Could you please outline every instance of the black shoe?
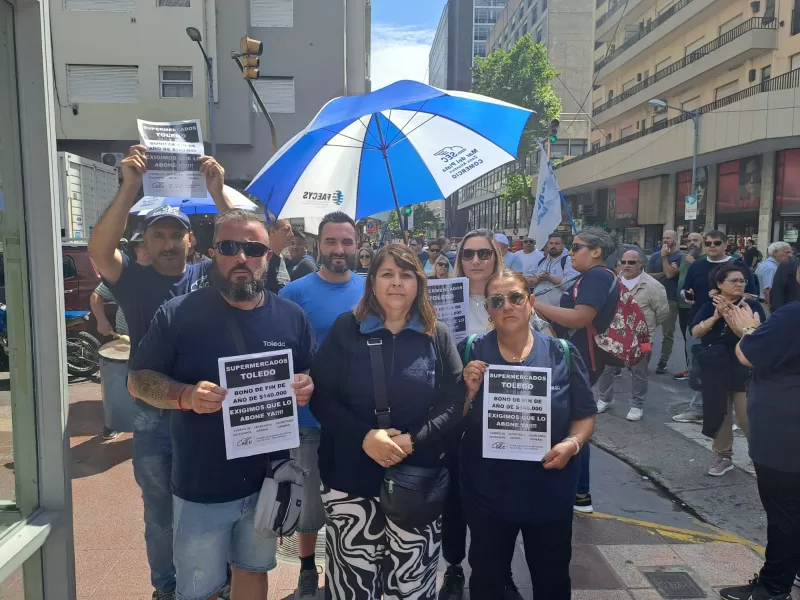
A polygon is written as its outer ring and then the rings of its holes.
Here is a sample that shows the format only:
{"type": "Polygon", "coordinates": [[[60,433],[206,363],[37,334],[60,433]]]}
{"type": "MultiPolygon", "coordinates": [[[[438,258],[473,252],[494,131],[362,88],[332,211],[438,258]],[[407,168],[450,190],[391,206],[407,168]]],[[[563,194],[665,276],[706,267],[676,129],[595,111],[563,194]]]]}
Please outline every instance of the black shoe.
{"type": "Polygon", "coordinates": [[[506,584],[504,595],[504,600],[524,600],[523,596],[519,593],[518,589],[512,580],[506,584]]]}
{"type": "Polygon", "coordinates": [[[689,378],[689,370],[685,370],[673,376],[673,380],[677,381],[681,381],[688,380],[689,378]]]}
{"type": "Polygon", "coordinates": [[[661,375],[666,373],[667,371],[667,364],[662,362],[659,362],[656,369],[655,373],[661,375]]]}
{"type": "Polygon", "coordinates": [[[445,573],[442,587],[438,595],[438,600],[461,600],[465,584],[465,577],[463,572],[463,568],[459,565],[449,565],[445,573]]]}
{"type": "Polygon", "coordinates": [[[176,596],[175,595],[175,590],[162,590],[156,589],[152,595],[152,600],[175,600],[176,596]]]}
{"type": "Polygon", "coordinates": [[[102,438],[107,441],[112,440],[118,437],[120,433],[105,426],[104,425],[102,433],[102,438]]]}
{"type": "Polygon", "coordinates": [[[789,593],[777,594],[773,594],[764,587],[757,575],[747,585],[736,587],[724,588],[719,591],[720,597],[726,600],[791,600],[791,596],[789,593]]]}

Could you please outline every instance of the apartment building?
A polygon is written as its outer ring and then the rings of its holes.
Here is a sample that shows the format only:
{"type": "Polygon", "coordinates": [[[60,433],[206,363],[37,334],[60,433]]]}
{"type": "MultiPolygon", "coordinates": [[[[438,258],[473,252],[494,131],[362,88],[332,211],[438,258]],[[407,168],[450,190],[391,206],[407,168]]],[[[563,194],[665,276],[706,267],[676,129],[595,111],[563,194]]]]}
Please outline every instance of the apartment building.
{"type": "MultiPolygon", "coordinates": [[[[591,132],[589,117],[582,103],[590,96],[593,82],[592,68],[595,0],[509,0],[505,8],[500,11],[486,41],[489,53],[498,49],[511,50],[523,36],[529,35],[537,42],[545,45],[549,62],[561,75],[552,84],[562,103],[561,123],[558,141],[550,146],[550,158],[557,161],[581,155],[587,151],[591,132]]],[[[459,191],[455,207],[459,214],[453,221],[469,228],[483,227],[503,232],[515,239],[521,239],[527,232],[530,217],[522,205],[508,205],[499,198],[507,172],[519,168],[514,163],[490,173],[459,191]]],[[[528,157],[524,168],[533,175],[538,167],[536,160],[528,157]]]]}
{"type": "Polygon", "coordinates": [[[592,128],[590,152],[563,162],[555,173],[574,212],[586,222],[599,224],[617,231],[622,239],[651,247],[659,240],[664,227],[680,231],[720,229],[727,233],[729,243],[741,248],[749,238],[755,240],[762,251],[773,240],[796,241],[800,224],[800,32],[800,0],[597,0],[595,24],[594,91],[591,97],[592,128]],[[697,175],[693,185],[691,171],[694,146],[694,115],[699,115],[697,175]],[[699,213],[694,223],[686,220],[686,196],[696,195],[699,213]]]}
{"type": "Polygon", "coordinates": [[[204,47],[213,60],[217,156],[226,169],[226,178],[233,185],[244,188],[272,154],[272,144],[268,126],[230,53],[239,48],[239,39],[246,34],[265,43],[258,78],[254,84],[275,123],[279,146],[300,131],[330,99],[338,96],[362,94],[370,90],[370,0],[343,0],[339,2],[319,2],[315,0],[74,0],[51,0],[50,8],[57,110],[56,128],[59,148],[91,159],[112,161],[138,139],[136,118],[158,121],[200,118],[207,147],[211,139],[208,116],[208,75],[201,52],[184,30],[195,26],[202,34],[204,47]]]}

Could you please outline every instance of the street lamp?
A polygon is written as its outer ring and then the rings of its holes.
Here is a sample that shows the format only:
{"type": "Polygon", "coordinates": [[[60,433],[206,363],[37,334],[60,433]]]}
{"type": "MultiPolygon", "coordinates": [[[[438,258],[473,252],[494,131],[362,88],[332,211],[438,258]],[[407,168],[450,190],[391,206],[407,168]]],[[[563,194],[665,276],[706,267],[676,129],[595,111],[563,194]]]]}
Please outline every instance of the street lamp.
{"type": "MultiPolygon", "coordinates": [[[[688,111],[684,109],[668,105],[666,101],[662,99],[655,98],[648,101],[652,107],[658,110],[663,110],[670,109],[677,110],[691,118],[694,126],[694,141],[692,163],[692,188],[690,192],[695,198],[697,202],[696,182],[697,162],[697,158],[699,150],[699,125],[700,113],[696,111],[688,111]]],[[[689,221],[689,232],[695,232],[695,218],[689,221]]]]}
{"type": "Polygon", "coordinates": [[[186,32],[190,40],[197,43],[203,55],[207,70],[208,78],[208,102],[209,124],[211,139],[211,154],[216,157],[216,143],[214,95],[213,84],[212,58],[208,56],[202,44],[202,36],[199,30],[194,27],[187,27],[186,32]]]}

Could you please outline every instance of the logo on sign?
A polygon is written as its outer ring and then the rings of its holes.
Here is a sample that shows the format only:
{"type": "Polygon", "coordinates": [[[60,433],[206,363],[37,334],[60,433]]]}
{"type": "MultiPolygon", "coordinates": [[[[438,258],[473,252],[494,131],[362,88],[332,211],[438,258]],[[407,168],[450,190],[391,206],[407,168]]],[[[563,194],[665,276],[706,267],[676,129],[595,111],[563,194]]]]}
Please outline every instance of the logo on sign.
{"type": "Polygon", "coordinates": [[[342,205],[344,201],[344,193],[340,190],[336,190],[329,192],[311,192],[307,191],[303,193],[302,200],[312,201],[309,203],[320,205],[325,205],[331,203],[335,204],[338,206],[342,205]]]}
{"type": "Polygon", "coordinates": [[[446,163],[454,159],[460,155],[466,152],[466,148],[460,146],[444,147],[433,155],[441,158],[439,159],[446,163]]]}

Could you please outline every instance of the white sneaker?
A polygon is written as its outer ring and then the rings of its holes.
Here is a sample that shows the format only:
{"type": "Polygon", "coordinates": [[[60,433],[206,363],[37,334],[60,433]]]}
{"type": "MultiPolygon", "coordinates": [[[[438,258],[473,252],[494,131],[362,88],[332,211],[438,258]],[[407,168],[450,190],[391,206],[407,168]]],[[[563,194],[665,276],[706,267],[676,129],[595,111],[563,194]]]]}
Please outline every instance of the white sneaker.
{"type": "Polygon", "coordinates": [[[632,421],[638,421],[642,419],[643,415],[643,409],[636,407],[631,407],[627,415],[627,420],[632,421]]]}
{"type": "Polygon", "coordinates": [[[599,414],[604,412],[608,409],[612,407],[614,405],[614,401],[609,402],[605,402],[601,400],[597,400],[597,413],[599,414]]]}
{"type": "Polygon", "coordinates": [[[756,473],[755,467],[753,462],[751,459],[747,464],[745,468],[745,471],[750,474],[755,475],[756,473]]]}
{"type": "Polygon", "coordinates": [[[797,574],[794,581],[794,586],[799,587],[800,589],[800,574],[797,574]]]}

